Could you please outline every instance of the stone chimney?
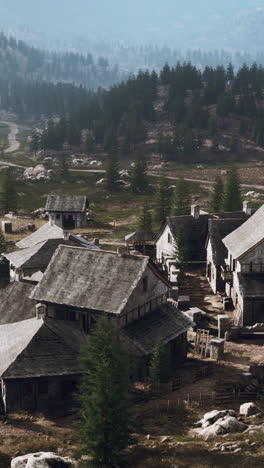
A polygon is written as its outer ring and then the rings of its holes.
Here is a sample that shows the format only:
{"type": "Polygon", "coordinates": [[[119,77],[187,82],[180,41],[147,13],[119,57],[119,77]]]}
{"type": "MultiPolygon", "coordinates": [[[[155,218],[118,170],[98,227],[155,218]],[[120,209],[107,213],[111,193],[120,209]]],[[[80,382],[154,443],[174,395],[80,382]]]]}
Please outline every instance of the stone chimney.
{"type": "Polygon", "coordinates": [[[249,201],[244,201],[243,204],[243,209],[244,213],[248,216],[251,216],[252,214],[252,209],[251,205],[249,201]]]}
{"type": "Polygon", "coordinates": [[[36,318],[39,319],[44,319],[46,317],[47,307],[45,304],[39,303],[37,304],[36,305],[36,318]]]}
{"type": "Polygon", "coordinates": [[[191,205],[191,215],[192,215],[194,219],[199,219],[200,213],[200,207],[201,206],[197,205],[193,204],[195,205],[191,205]]]}

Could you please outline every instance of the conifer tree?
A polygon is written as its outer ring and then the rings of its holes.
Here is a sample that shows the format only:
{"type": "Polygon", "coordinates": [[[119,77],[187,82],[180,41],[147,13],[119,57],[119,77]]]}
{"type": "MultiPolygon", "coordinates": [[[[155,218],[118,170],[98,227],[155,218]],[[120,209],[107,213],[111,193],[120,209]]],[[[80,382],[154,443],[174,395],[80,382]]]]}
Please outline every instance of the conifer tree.
{"type": "Polygon", "coordinates": [[[117,159],[116,156],[112,154],[108,156],[108,159],[106,169],[106,187],[108,191],[114,191],[118,189],[118,185],[117,182],[120,178],[119,173],[119,164],[117,159]]]}
{"type": "Polygon", "coordinates": [[[148,186],[147,168],[146,165],[145,161],[142,155],[138,154],[135,159],[134,161],[134,165],[132,169],[131,186],[133,192],[136,192],[141,193],[147,190],[148,186]]]}
{"type": "Polygon", "coordinates": [[[174,234],[175,242],[175,255],[177,262],[181,264],[182,265],[190,260],[189,240],[186,236],[186,232],[181,228],[183,227],[179,227],[174,234]]]}
{"type": "Polygon", "coordinates": [[[150,210],[149,212],[149,207],[147,203],[148,202],[144,202],[143,206],[141,210],[139,218],[138,225],[139,230],[151,232],[152,230],[152,216],[150,210]]]}
{"type": "Polygon", "coordinates": [[[221,177],[217,176],[215,179],[215,183],[213,189],[213,191],[210,198],[210,210],[214,213],[218,213],[221,211],[223,200],[224,185],[221,177]]]}
{"type": "Polygon", "coordinates": [[[171,207],[171,194],[169,190],[168,191],[168,186],[167,181],[164,175],[162,175],[157,186],[156,190],[155,199],[156,197],[155,215],[156,221],[160,224],[161,224],[165,221],[166,217],[170,215],[171,207]]]}
{"type": "Polygon", "coordinates": [[[242,208],[242,203],[240,187],[240,182],[238,174],[236,168],[231,168],[229,175],[224,187],[223,201],[222,206],[223,211],[229,212],[236,211],[240,211],[242,208]]]}
{"type": "Polygon", "coordinates": [[[64,180],[67,180],[69,177],[69,172],[68,159],[66,154],[64,154],[62,155],[61,166],[61,173],[64,180]]]}
{"type": "Polygon", "coordinates": [[[166,349],[166,347],[163,340],[158,340],[155,347],[152,357],[150,365],[150,378],[152,382],[156,382],[165,383],[169,381],[170,375],[170,363],[169,354],[166,349]]]}
{"type": "Polygon", "coordinates": [[[15,185],[15,181],[12,174],[11,169],[9,168],[4,171],[1,182],[1,193],[0,200],[1,210],[5,213],[7,213],[11,211],[15,211],[17,207],[17,195],[15,185]]]}
{"type": "Polygon", "coordinates": [[[80,416],[81,439],[85,450],[94,457],[96,462],[112,466],[119,461],[123,451],[129,443],[129,427],[130,421],[128,410],[129,366],[127,352],[119,338],[118,331],[107,319],[100,319],[90,336],[89,343],[83,350],[82,355],[83,378],[80,388],[79,400],[81,405],[80,416]]]}
{"type": "Polygon", "coordinates": [[[182,215],[189,214],[190,209],[189,188],[187,182],[183,179],[179,179],[176,184],[176,190],[175,188],[172,204],[172,212],[173,216],[178,216],[182,215]]]}

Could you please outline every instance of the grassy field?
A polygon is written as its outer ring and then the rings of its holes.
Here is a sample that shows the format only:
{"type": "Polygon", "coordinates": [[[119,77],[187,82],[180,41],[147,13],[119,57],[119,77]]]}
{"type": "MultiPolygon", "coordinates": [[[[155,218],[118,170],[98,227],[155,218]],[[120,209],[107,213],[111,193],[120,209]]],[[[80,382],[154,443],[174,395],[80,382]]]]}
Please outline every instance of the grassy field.
{"type": "MultiPolygon", "coordinates": [[[[45,206],[46,198],[49,194],[62,195],[86,195],[90,202],[90,207],[95,216],[96,222],[100,225],[105,225],[106,229],[112,231],[109,238],[122,240],[126,234],[134,231],[137,227],[139,212],[145,200],[149,203],[150,208],[154,209],[155,202],[155,198],[153,193],[141,195],[123,191],[111,193],[107,192],[102,186],[96,186],[96,181],[101,178],[100,174],[81,173],[72,175],[69,180],[65,181],[56,180],[50,181],[27,181],[17,180],[16,185],[18,196],[18,209],[22,210],[29,213],[38,208],[45,206]]],[[[208,191],[197,183],[189,183],[192,201],[203,204],[208,196],[208,191]]],[[[157,177],[150,180],[153,184],[157,184],[157,177]]],[[[156,225],[155,227],[156,231],[160,227],[156,225]]],[[[87,232],[87,228],[83,231],[87,232]]]]}

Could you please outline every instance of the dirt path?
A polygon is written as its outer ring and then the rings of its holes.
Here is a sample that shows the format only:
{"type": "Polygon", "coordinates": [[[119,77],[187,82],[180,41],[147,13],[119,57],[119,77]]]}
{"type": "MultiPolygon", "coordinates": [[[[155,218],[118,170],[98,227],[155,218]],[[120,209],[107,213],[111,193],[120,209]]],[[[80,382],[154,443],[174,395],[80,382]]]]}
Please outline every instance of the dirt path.
{"type": "Polygon", "coordinates": [[[8,154],[16,151],[20,148],[20,143],[16,138],[19,131],[18,130],[17,124],[15,123],[4,121],[0,121],[0,125],[1,124],[8,126],[9,128],[8,142],[9,144],[8,148],[4,150],[4,153],[8,154]]]}
{"type": "MultiPolygon", "coordinates": [[[[184,177],[184,179],[188,182],[194,182],[211,186],[215,184],[215,183],[216,182],[203,179],[188,178],[184,177]]],[[[105,170],[101,169],[102,170],[94,169],[72,169],[69,171],[74,172],[90,173],[97,174],[95,173],[101,174],[105,174],[105,170]]],[[[241,187],[255,189],[264,191],[264,185],[246,184],[241,184],[241,187]]],[[[166,175],[166,178],[172,180],[179,180],[180,178],[181,177],[174,176],[170,176],[166,175]]],[[[148,172],[147,174],[152,177],[160,177],[159,173],[148,172]]]]}

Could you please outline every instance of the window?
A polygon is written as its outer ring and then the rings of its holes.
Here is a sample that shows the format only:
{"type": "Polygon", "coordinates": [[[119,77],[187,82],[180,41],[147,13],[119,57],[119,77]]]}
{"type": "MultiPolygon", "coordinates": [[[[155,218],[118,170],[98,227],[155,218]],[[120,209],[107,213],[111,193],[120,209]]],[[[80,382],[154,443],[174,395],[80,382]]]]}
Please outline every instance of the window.
{"type": "Polygon", "coordinates": [[[48,392],[49,386],[47,381],[43,381],[38,383],[38,393],[42,395],[47,394],[48,394],[48,392]]]}
{"type": "Polygon", "coordinates": [[[145,276],[142,280],[142,286],[143,292],[146,292],[148,289],[148,278],[146,277],[145,276]]]}
{"type": "Polygon", "coordinates": [[[251,274],[253,271],[253,263],[251,262],[249,266],[249,270],[251,274]]]}
{"type": "Polygon", "coordinates": [[[236,269],[236,260],[233,260],[233,271],[237,270],[236,269]]]}
{"type": "Polygon", "coordinates": [[[56,214],[56,219],[59,220],[60,220],[61,217],[60,214],[56,214]]]}
{"type": "Polygon", "coordinates": [[[168,243],[171,244],[172,244],[172,236],[169,232],[168,234],[168,243]]]}

